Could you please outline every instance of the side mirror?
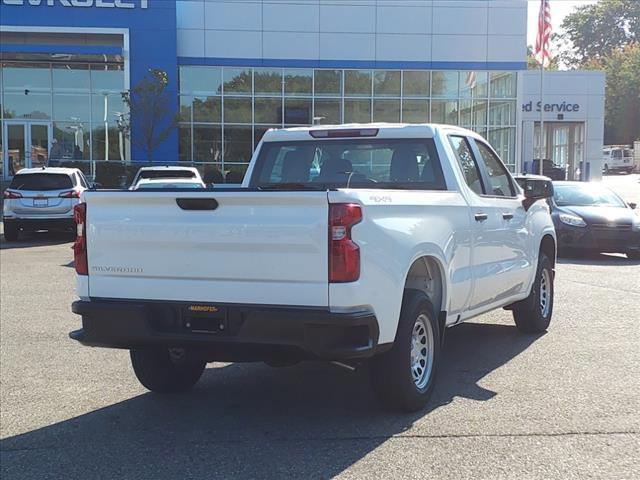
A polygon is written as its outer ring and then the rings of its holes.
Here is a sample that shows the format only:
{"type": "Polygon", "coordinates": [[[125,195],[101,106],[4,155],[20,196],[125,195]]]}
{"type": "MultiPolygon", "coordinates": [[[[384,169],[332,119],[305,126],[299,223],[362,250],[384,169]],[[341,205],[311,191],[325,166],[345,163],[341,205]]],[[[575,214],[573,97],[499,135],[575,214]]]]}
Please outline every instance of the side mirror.
{"type": "Polygon", "coordinates": [[[524,196],[523,205],[526,211],[537,201],[552,198],[554,193],[553,183],[549,178],[537,176],[539,177],[524,178],[519,182],[524,190],[524,196]]]}
{"type": "Polygon", "coordinates": [[[630,208],[635,210],[637,207],[637,203],[633,202],[629,202],[628,204],[630,208]]]}
{"type": "Polygon", "coordinates": [[[98,189],[103,188],[103,186],[102,184],[97,182],[93,182],[90,186],[91,189],[98,189]]]}

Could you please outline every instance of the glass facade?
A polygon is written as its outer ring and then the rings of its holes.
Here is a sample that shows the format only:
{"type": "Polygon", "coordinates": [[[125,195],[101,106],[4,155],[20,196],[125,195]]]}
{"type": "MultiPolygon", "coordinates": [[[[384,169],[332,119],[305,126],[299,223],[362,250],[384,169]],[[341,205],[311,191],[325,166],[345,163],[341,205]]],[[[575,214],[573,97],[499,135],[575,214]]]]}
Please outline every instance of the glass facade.
{"type": "Polygon", "coordinates": [[[216,169],[222,172],[244,172],[254,149],[266,131],[271,128],[329,124],[378,122],[439,123],[458,125],[474,130],[487,138],[510,169],[515,171],[516,105],[516,72],[309,69],[182,66],[180,70],[180,102],[179,155],[180,161],[192,163],[203,170],[216,169]]]}
{"type": "Polygon", "coordinates": [[[89,175],[93,175],[95,162],[107,160],[128,161],[129,150],[126,139],[118,126],[127,111],[121,95],[125,87],[123,63],[37,62],[2,62],[0,69],[0,136],[0,143],[5,141],[15,146],[7,151],[9,176],[23,166],[56,165],[73,163],[89,175]]]}
{"type": "MultiPolygon", "coordinates": [[[[516,116],[516,72],[282,68],[182,66],[179,70],[178,132],[178,161],[196,165],[204,172],[213,170],[240,175],[245,171],[253,151],[266,131],[271,128],[329,124],[378,122],[439,123],[458,125],[474,130],[487,138],[511,170],[515,170],[516,116]]],[[[9,174],[22,166],[35,164],[30,158],[38,157],[36,162],[53,164],[76,162],[89,175],[94,175],[96,162],[108,160],[130,161],[129,145],[119,126],[126,112],[121,93],[124,88],[124,69],[121,62],[3,62],[0,71],[0,93],[1,113],[0,144],[19,146],[7,152],[9,174]]]]}

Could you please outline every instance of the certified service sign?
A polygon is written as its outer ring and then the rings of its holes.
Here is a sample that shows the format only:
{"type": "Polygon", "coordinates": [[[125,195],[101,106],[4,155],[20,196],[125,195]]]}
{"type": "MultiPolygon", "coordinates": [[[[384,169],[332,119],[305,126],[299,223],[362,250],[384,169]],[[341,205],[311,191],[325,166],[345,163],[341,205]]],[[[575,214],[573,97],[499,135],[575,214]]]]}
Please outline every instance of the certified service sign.
{"type": "Polygon", "coordinates": [[[21,6],[25,5],[30,6],[39,6],[43,5],[50,6],[60,5],[66,7],[83,7],[110,8],[133,9],[137,7],[144,9],[148,8],[148,0],[1,0],[2,4],[7,5],[12,5],[21,6]]]}

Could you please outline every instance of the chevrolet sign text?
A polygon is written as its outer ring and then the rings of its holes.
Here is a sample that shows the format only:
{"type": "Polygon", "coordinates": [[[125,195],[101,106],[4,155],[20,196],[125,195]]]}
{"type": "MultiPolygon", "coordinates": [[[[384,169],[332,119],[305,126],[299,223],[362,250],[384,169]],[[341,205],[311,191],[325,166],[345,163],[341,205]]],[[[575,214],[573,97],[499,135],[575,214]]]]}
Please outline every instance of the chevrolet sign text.
{"type": "Polygon", "coordinates": [[[20,6],[24,5],[35,6],[43,6],[41,5],[51,6],[60,5],[66,7],[86,7],[109,8],[135,9],[138,4],[141,9],[148,9],[148,0],[2,0],[2,4],[20,6]]]}

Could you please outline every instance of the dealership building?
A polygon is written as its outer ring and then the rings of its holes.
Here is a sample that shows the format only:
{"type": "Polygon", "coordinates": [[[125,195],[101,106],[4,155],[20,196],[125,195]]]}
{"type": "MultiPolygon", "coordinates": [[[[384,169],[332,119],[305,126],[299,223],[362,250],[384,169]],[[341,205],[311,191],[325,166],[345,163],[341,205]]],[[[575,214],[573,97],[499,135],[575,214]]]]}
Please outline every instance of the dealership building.
{"type": "Polygon", "coordinates": [[[267,129],[301,125],[364,122],[444,123],[465,126],[485,136],[513,172],[530,171],[533,159],[542,157],[566,168],[568,178],[600,178],[604,115],[604,74],[600,72],[545,72],[543,97],[540,93],[540,72],[526,70],[527,1],[521,0],[0,0],[0,26],[1,178],[8,179],[21,167],[73,163],[92,176],[101,162],[189,163],[205,170],[214,168],[239,175],[244,171],[259,140],[267,129]],[[122,94],[139,85],[154,70],[164,72],[168,81],[158,115],[152,116],[148,102],[129,111],[122,94]],[[539,146],[541,114],[544,121],[544,151],[539,146]]]}

